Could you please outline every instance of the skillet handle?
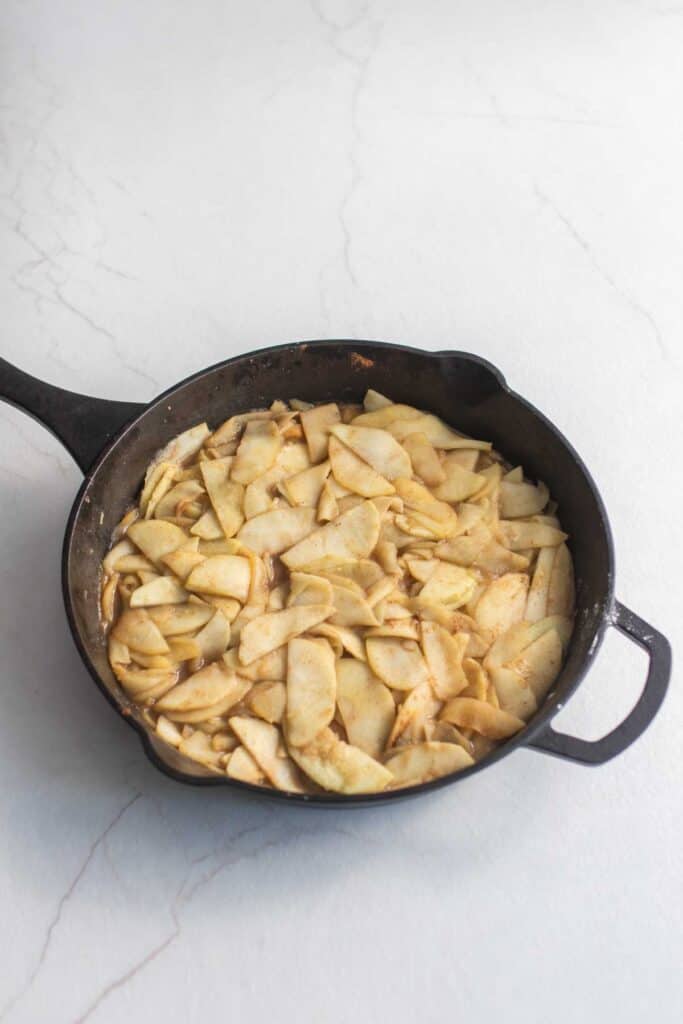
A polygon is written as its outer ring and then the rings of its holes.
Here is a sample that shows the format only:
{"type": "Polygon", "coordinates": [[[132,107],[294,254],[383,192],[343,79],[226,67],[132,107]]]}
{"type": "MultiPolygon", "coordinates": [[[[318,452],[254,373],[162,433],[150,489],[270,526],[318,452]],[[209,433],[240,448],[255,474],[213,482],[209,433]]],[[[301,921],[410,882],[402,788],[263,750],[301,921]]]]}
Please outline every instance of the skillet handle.
{"type": "Polygon", "coordinates": [[[640,697],[627,717],[607,735],[596,741],[588,741],[555,731],[550,725],[528,745],[534,749],[580,763],[594,765],[602,764],[621,753],[634,742],[649,726],[663,702],[670,680],[672,660],[671,648],[667,639],[655,629],[619,602],[615,602],[612,624],[627,637],[647,651],[649,659],[648,674],[640,697]]]}
{"type": "Polygon", "coordinates": [[[37,420],[57,437],[67,449],[82,471],[86,473],[105,446],[127,422],[139,414],[146,407],[141,404],[113,401],[77,394],[38,380],[0,357],[0,398],[21,409],[37,420]]]}

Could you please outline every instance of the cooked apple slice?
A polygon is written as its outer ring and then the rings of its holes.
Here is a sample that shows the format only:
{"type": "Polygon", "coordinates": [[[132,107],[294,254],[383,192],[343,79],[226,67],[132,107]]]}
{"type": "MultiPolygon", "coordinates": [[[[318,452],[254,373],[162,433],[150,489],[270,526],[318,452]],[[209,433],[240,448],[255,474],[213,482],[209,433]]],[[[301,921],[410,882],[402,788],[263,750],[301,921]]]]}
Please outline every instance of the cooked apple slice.
{"type": "Polygon", "coordinates": [[[340,713],[350,743],[377,759],[385,747],[394,722],[396,711],[394,699],[386,686],[376,677],[365,663],[352,658],[342,658],[337,664],[337,699],[340,713]]]}
{"type": "Polygon", "coordinates": [[[246,487],[244,497],[244,515],[248,519],[267,511],[273,507],[273,493],[275,489],[282,481],[303,471],[310,467],[310,462],[306,445],[301,443],[286,443],[280,451],[274,464],[269,470],[246,487]]]}
{"type": "Polygon", "coordinates": [[[224,654],[224,661],[242,676],[254,682],[267,680],[272,681],[282,681],[286,680],[287,664],[287,648],[286,644],[271,651],[247,665],[241,663],[238,656],[238,652],[234,647],[224,654]]]}
{"type": "Polygon", "coordinates": [[[228,597],[233,597],[244,603],[248,600],[251,578],[251,569],[249,559],[243,556],[229,555],[218,555],[208,557],[191,572],[187,579],[186,584],[188,590],[228,597]]]}
{"type": "Polygon", "coordinates": [[[411,434],[422,433],[426,435],[430,443],[436,448],[446,449],[463,448],[475,448],[487,451],[491,448],[490,443],[478,441],[459,435],[449,428],[436,416],[423,413],[411,406],[399,404],[392,404],[373,411],[365,412],[354,419],[353,424],[359,426],[383,428],[389,431],[400,441],[411,434]]]}
{"type": "Polygon", "coordinates": [[[230,623],[221,610],[217,609],[214,615],[196,635],[195,641],[199,647],[199,653],[205,662],[211,662],[222,656],[228,646],[230,639],[230,623]]]}
{"type": "Polygon", "coordinates": [[[213,706],[230,696],[234,702],[240,700],[249,687],[249,681],[240,678],[220,660],[203,668],[186,679],[171,690],[155,705],[156,709],[167,714],[178,712],[192,711],[213,706]]]}
{"type": "Polygon", "coordinates": [[[572,559],[566,544],[561,544],[558,548],[554,559],[548,588],[547,605],[547,614],[552,615],[570,616],[573,611],[575,600],[575,589],[572,559]]]}
{"type": "Polygon", "coordinates": [[[480,474],[475,473],[463,467],[458,458],[458,452],[446,454],[442,466],[445,477],[444,482],[433,488],[434,495],[441,500],[449,502],[458,502],[465,501],[473,495],[480,491],[485,482],[485,478],[480,474]]]}
{"type": "Polygon", "coordinates": [[[419,639],[419,634],[415,620],[409,616],[408,618],[388,621],[374,628],[367,629],[365,633],[365,638],[374,637],[385,637],[418,641],[419,639]]]}
{"type": "Polygon", "coordinates": [[[523,482],[514,482],[506,478],[501,481],[500,488],[500,507],[501,515],[506,519],[512,519],[531,516],[541,513],[546,506],[549,498],[548,488],[540,481],[537,486],[523,482]]]}
{"type": "Polygon", "coordinates": [[[195,456],[210,435],[208,425],[204,422],[186,430],[174,438],[160,451],[151,465],[165,461],[182,467],[195,456]]]}
{"type": "Polygon", "coordinates": [[[525,724],[523,720],[500,709],[496,709],[489,704],[472,698],[456,697],[451,700],[444,706],[440,716],[442,720],[447,721],[461,728],[469,728],[492,739],[501,740],[508,738],[523,728],[525,724]]]}
{"type": "MultiPolygon", "coordinates": [[[[232,732],[219,732],[211,732],[211,744],[213,749],[228,754],[235,750],[239,746],[239,742],[232,732]]],[[[206,727],[209,723],[208,722],[199,727],[206,731],[206,727]]],[[[221,729],[223,727],[221,722],[221,729]]]]}
{"type": "Polygon", "coordinates": [[[163,740],[171,746],[178,747],[182,741],[182,736],[177,726],[162,715],[160,715],[156,722],[155,730],[157,735],[163,740]]]}
{"type": "Polygon", "coordinates": [[[418,420],[421,414],[419,410],[411,406],[390,402],[374,410],[365,411],[354,418],[354,424],[360,426],[387,429],[390,423],[418,420]]]}
{"type": "Polygon", "coordinates": [[[231,480],[247,486],[272,467],[283,444],[281,436],[276,424],[270,420],[252,420],[247,423],[231,468],[231,480]]]}
{"type": "Polygon", "coordinates": [[[119,640],[111,633],[108,639],[108,654],[109,660],[112,666],[117,665],[129,665],[132,659],[129,647],[124,643],[119,640]]]}
{"type": "MultiPolygon", "coordinates": [[[[205,625],[212,616],[214,612],[213,608],[202,603],[188,603],[184,605],[153,607],[146,613],[158,628],[162,636],[170,637],[193,632],[205,625]]],[[[162,651],[157,651],[153,653],[165,653],[162,651]]]]}
{"type": "Polygon", "coordinates": [[[207,446],[215,448],[237,441],[245,425],[254,420],[271,420],[273,415],[269,410],[258,410],[249,412],[236,414],[224,421],[210,437],[207,446]]]}
{"type": "Polygon", "coordinates": [[[396,574],[400,572],[400,567],[398,563],[398,554],[396,545],[388,541],[380,540],[376,546],[374,554],[383,570],[388,574],[396,574]]]}
{"type": "Polygon", "coordinates": [[[361,505],[344,513],[332,522],[316,530],[282,555],[282,560],[289,570],[303,569],[315,563],[327,561],[330,565],[340,560],[365,558],[371,553],[379,537],[380,518],[376,508],[370,501],[364,501],[361,505]]]}
{"type": "Polygon", "coordinates": [[[168,567],[180,580],[184,581],[193,569],[204,560],[206,556],[198,551],[199,538],[195,537],[177,549],[163,556],[161,560],[164,566],[168,567]]]}
{"type": "Polygon", "coordinates": [[[418,644],[414,641],[380,637],[371,637],[366,642],[366,647],[368,662],[377,676],[393,689],[402,690],[410,690],[421,683],[429,681],[429,671],[418,644]]]}
{"type": "Polygon", "coordinates": [[[472,565],[491,575],[502,575],[509,572],[521,572],[527,570],[530,563],[528,558],[520,553],[513,552],[499,544],[495,540],[491,540],[476,554],[472,565]]]}
{"type": "Polygon", "coordinates": [[[538,705],[533,692],[522,676],[511,667],[493,666],[489,670],[490,678],[498,698],[500,708],[512,715],[527,721],[535,714],[538,705]]]}
{"type": "Polygon", "coordinates": [[[472,757],[473,752],[473,744],[466,736],[450,723],[441,721],[437,721],[433,725],[430,738],[432,741],[455,744],[461,747],[472,757]]]}
{"type": "Polygon", "coordinates": [[[414,473],[429,487],[434,487],[444,483],[446,479],[446,475],[435,449],[425,434],[417,432],[408,435],[403,442],[403,446],[408,453],[410,457],[414,473]]]}
{"type": "Polygon", "coordinates": [[[334,625],[351,627],[356,626],[377,626],[379,622],[367,600],[363,594],[356,592],[340,582],[342,578],[332,579],[332,602],[335,610],[330,622],[334,625]]]}
{"type": "Polygon", "coordinates": [[[432,493],[425,487],[414,480],[406,478],[398,478],[394,485],[399,496],[404,502],[407,509],[414,511],[440,524],[448,525],[454,529],[457,525],[457,516],[451,506],[445,502],[435,499],[432,493]]]}
{"type": "Polygon", "coordinates": [[[122,643],[133,649],[149,655],[159,655],[168,653],[169,647],[158,627],[145,609],[137,609],[133,610],[125,610],[112,628],[112,635],[122,643]]]}
{"type": "Polygon", "coordinates": [[[303,786],[296,770],[285,750],[278,728],[273,725],[259,719],[242,716],[233,716],[229,721],[230,726],[261,769],[275,787],[284,791],[295,792],[303,792],[303,786]]]}
{"type": "MultiPolygon", "coordinates": [[[[404,420],[394,420],[388,424],[386,429],[401,442],[408,436],[416,432],[424,434],[435,448],[448,450],[461,449],[475,449],[483,451],[488,451],[492,448],[489,442],[480,441],[459,435],[448,427],[436,416],[429,414],[421,414],[417,417],[404,420]]],[[[358,417],[353,423],[359,423],[362,418],[358,417]]]]}
{"type": "MultiPolygon", "coordinates": [[[[205,493],[202,484],[195,480],[186,480],[175,484],[157,503],[153,511],[155,518],[161,518],[172,517],[178,514],[178,507],[186,505],[195,501],[205,493]]],[[[174,479],[178,476],[176,472],[174,479]]]]}
{"type": "Polygon", "coordinates": [[[366,412],[370,412],[393,405],[392,401],[373,389],[368,389],[363,400],[363,407],[366,412]]]}
{"type": "Polygon", "coordinates": [[[254,684],[246,699],[247,706],[254,715],[272,724],[280,723],[284,715],[287,695],[286,685],[282,682],[274,680],[266,680],[254,684]]]}
{"type": "Polygon", "coordinates": [[[340,422],[340,415],[338,406],[332,402],[325,405],[317,406],[301,413],[301,423],[308,448],[311,461],[317,463],[327,458],[329,434],[330,428],[340,422]]]}
{"type": "Polygon", "coordinates": [[[550,628],[536,640],[525,648],[509,666],[514,671],[518,674],[527,686],[532,690],[535,697],[538,702],[542,701],[558,675],[562,664],[562,643],[556,630],[550,628]]]}
{"type": "Polygon", "coordinates": [[[552,526],[539,522],[529,522],[521,520],[500,520],[500,526],[501,536],[506,546],[515,552],[535,548],[554,547],[559,545],[567,539],[567,534],[552,526]]]}
{"type": "Polygon", "coordinates": [[[286,722],[287,743],[305,747],[326,726],[330,723],[334,715],[336,694],[336,679],[334,654],[327,640],[298,637],[289,641],[288,652],[286,722]]]}
{"type": "Polygon", "coordinates": [[[308,536],[315,527],[315,509],[307,507],[284,508],[283,507],[263,513],[248,520],[240,530],[237,536],[239,541],[258,555],[269,553],[278,555],[308,536]]]}
{"type": "MultiPolygon", "coordinates": [[[[148,466],[139,501],[139,513],[146,518],[152,496],[158,491],[157,502],[164,492],[164,487],[167,491],[173,484],[173,474],[176,468],[174,464],[166,460],[160,461],[155,460],[148,466]]],[[[138,511],[136,509],[136,519],[138,511]]]]}
{"type": "Polygon", "coordinates": [[[417,686],[409,692],[402,704],[398,707],[395,720],[387,744],[389,748],[407,743],[417,743],[425,739],[428,723],[432,721],[441,707],[441,702],[435,699],[431,686],[427,681],[417,686]]]}
{"type": "MultiPolygon", "coordinates": [[[[388,433],[384,430],[353,425],[339,425],[331,427],[331,432],[335,437],[384,478],[390,481],[400,477],[411,477],[412,467],[409,455],[401,445],[388,433]]],[[[390,490],[377,493],[392,493],[390,490]]]]}
{"type": "Polygon", "coordinates": [[[103,560],[102,565],[105,574],[110,575],[117,571],[116,567],[119,560],[124,557],[132,555],[136,553],[136,549],[132,542],[125,538],[112,547],[103,560]]]}
{"type": "Polygon", "coordinates": [[[282,611],[265,613],[253,621],[246,624],[242,630],[238,655],[240,664],[247,665],[291,640],[329,617],[334,609],[329,605],[304,605],[287,608],[282,611]]]}
{"type": "Polygon", "coordinates": [[[435,553],[437,557],[464,567],[471,566],[480,553],[490,541],[492,537],[491,531],[486,525],[479,523],[473,526],[469,533],[460,535],[438,543],[435,549],[435,553]]]}
{"type": "Polygon", "coordinates": [[[321,576],[298,572],[293,572],[290,577],[290,592],[287,606],[318,604],[332,605],[332,586],[329,581],[321,576]]]}
{"type": "Polygon", "coordinates": [[[283,480],[279,485],[280,492],[285,496],[292,506],[303,506],[316,508],[318,504],[324,484],[331,470],[331,464],[328,460],[317,465],[312,466],[283,480]]]}
{"type": "Polygon", "coordinates": [[[391,782],[393,777],[387,769],[360,749],[339,739],[331,729],[326,728],[310,744],[302,748],[290,747],[290,754],[305,774],[321,787],[326,790],[350,795],[383,791],[391,782]]]}
{"type": "Polygon", "coordinates": [[[187,601],[188,593],[175,578],[168,576],[157,576],[155,578],[136,589],[131,596],[130,607],[135,608],[174,604],[182,604],[187,601]]]}
{"type": "Polygon", "coordinates": [[[329,479],[325,481],[322,488],[316,514],[316,518],[319,523],[324,523],[329,522],[337,518],[341,512],[339,504],[329,479]]]}
{"type": "Polygon", "coordinates": [[[488,693],[490,684],[488,674],[479,661],[471,658],[465,658],[463,662],[463,666],[468,682],[467,688],[460,694],[464,697],[473,697],[478,700],[485,701],[488,693]]]}
{"type": "Polygon", "coordinates": [[[180,753],[210,769],[219,770],[221,766],[221,759],[223,755],[219,752],[214,750],[209,737],[201,731],[197,730],[188,737],[182,739],[178,747],[180,753]]]}
{"type": "Polygon", "coordinates": [[[472,596],[477,582],[471,574],[459,566],[446,562],[439,562],[436,568],[430,575],[420,592],[421,598],[425,601],[445,604],[457,608],[468,602],[472,596]]]}
{"type": "Polygon", "coordinates": [[[173,660],[177,662],[192,660],[202,656],[201,649],[196,639],[185,636],[169,638],[168,642],[170,650],[170,655],[173,660]]]}
{"type": "Polygon", "coordinates": [[[461,770],[474,764],[474,760],[462,746],[449,742],[430,741],[404,747],[390,756],[385,762],[385,766],[393,775],[393,787],[416,785],[461,770]]]}
{"type": "Polygon", "coordinates": [[[190,529],[190,533],[201,540],[215,541],[224,539],[225,535],[218,519],[213,509],[207,509],[197,520],[190,529]]]}
{"type": "Polygon", "coordinates": [[[522,573],[508,573],[494,580],[490,583],[477,603],[474,613],[474,619],[481,627],[490,630],[495,637],[504,632],[517,622],[521,621],[525,612],[529,577],[522,573]]]}
{"type": "Polygon", "coordinates": [[[230,478],[234,460],[231,456],[201,463],[202,477],[213,508],[214,513],[221,527],[222,533],[228,538],[233,537],[238,531],[244,521],[243,505],[244,501],[244,488],[242,484],[230,478]]]}
{"type": "Polygon", "coordinates": [[[234,688],[220,700],[208,706],[194,709],[174,711],[169,710],[165,713],[169,719],[177,723],[197,725],[205,731],[210,727],[210,722],[218,719],[219,723],[222,715],[232,711],[248,692],[251,685],[248,681],[239,677],[235,677],[234,688]]]}
{"type": "MultiPolygon", "coordinates": [[[[329,456],[333,475],[337,482],[350,491],[367,498],[393,494],[395,489],[388,479],[380,474],[358,455],[344,444],[335,436],[331,436],[329,442],[329,456]]],[[[352,429],[344,426],[338,429],[352,429]]]]}
{"type": "Polygon", "coordinates": [[[337,657],[341,657],[344,651],[348,652],[352,657],[361,661],[366,660],[364,643],[357,631],[343,626],[333,625],[328,622],[323,622],[310,629],[311,635],[326,637],[331,643],[337,657]]]}
{"type": "Polygon", "coordinates": [[[546,616],[549,589],[552,570],[558,547],[549,547],[540,549],[538,554],[534,573],[528,593],[525,617],[529,622],[535,622],[542,619],[546,616]]]}
{"type": "Polygon", "coordinates": [[[439,699],[444,700],[456,696],[468,686],[468,680],[463,667],[463,659],[469,643],[469,633],[459,633],[453,636],[442,626],[435,622],[423,621],[421,625],[422,648],[431,676],[434,692],[439,699]]]}
{"type": "Polygon", "coordinates": [[[151,562],[159,565],[163,556],[176,549],[188,541],[188,535],[180,528],[170,523],[156,520],[138,520],[130,525],[127,535],[151,562]]]}
{"type": "Polygon", "coordinates": [[[261,785],[266,781],[266,777],[256,762],[248,752],[244,746],[238,746],[231,754],[227,765],[226,772],[229,777],[245,782],[257,785],[261,785]]]}

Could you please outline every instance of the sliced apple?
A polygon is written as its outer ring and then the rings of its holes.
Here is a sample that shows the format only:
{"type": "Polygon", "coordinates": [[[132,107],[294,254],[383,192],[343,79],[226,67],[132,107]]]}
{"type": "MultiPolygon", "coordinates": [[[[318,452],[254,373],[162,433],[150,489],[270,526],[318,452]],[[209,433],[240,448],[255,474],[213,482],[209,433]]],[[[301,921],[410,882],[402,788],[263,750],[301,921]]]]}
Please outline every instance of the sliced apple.
{"type": "Polygon", "coordinates": [[[149,655],[159,655],[168,653],[169,648],[164,637],[153,619],[148,613],[146,609],[124,610],[112,629],[112,636],[130,648],[149,655]]]}
{"type": "Polygon", "coordinates": [[[421,683],[429,680],[429,671],[416,641],[379,637],[371,637],[366,642],[367,658],[371,668],[380,679],[393,689],[402,690],[410,690],[421,683]]]}
{"type": "Polygon", "coordinates": [[[304,747],[326,726],[330,723],[334,715],[336,694],[335,658],[328,640],[298,637],[289,641],[288,650],[286,722],[288,743],[304,747]]]}
{"type": "Polygon", "coordinates": [[[469,634],[459,633],[453,636],[442,626],[435,622],[423,621],[421,625],[421,637],[422,647],[430,674],[434,691],[437,697],[442,700],[457,696],[469,683],[463,667],[463,659],[469,643],[469,634]]]}
{"type": "Polygon", "coordinates": [[[445,775],[462,770],[474,764],[474,760],[462,746],[446,742],[430,741],[405,747],[391,755],[385,762],[385,767],[392,773],[394,787],[417,785],[445,775]]]}
{"type": "Polygon", "coordinates": [[[322,462],[327,456],[329,435],[330,428],[339,423],[341,419],[338,406],[333,403],[314,407],[301,413],[301,423],[308,448],[310,458],[313,463],[322,462]]]}
{"type": "Polygon", "coordinates": [[[327,562],[332,565],[339,560],[365,558],[370,554],[378,540],[380,523],[379,513],[371,502],[365,500],[361,505],[341,515],[334,521],[316,530],[282,555],[282,560],[289,570],[303,569],[319,562],[327,562]]]}
{"type": "Polygon", "coordinates": [[[491,582],[477,603],[473,617],[480,627],[490,630],[497,637],[523,618],[525,612],[529,577],[522,573],[507,573],[491,582]]]}
{"type": "Polygon", "coordinates": [[[257,763],[249,753],[244,746],[238,746],[231,754],[227,765],[226,772],[228,776],[234,779],[256,785],[261,785],[266,781],[266,777],[257,763]]]}
{"type": "Polygon", "coordinates": [[[472,698],[456,697],[448,702],[441,712],[440,718],[461,728],[469,728],[492,739],[501,740],[508,738],[523,728],[525,724],[523,720],[501,709],[496,709],[489,704],[472,698]]]}
{"type": "Polygon", "coordinates": [[[157,576],[155,578],[136,589],[131,596],[130,607],[135,608],[174,604],[182,604],[187,601],[188,593],[175,578],[168,576],[157,576]]]}
{"type": "Polygon", "coordinates": [[[242,716],[234,716],[229,719],[230,727],[269,780],[276,788],[291,792],[303,792],[303,787],[297,771],[287,755],[278,728],[273,725],[259,719],[242,716]]]}
{"type": "Polygon", "coordinates": [[[252,420],[247,423],[231,467],[231,479],[239,484],[248,485],[271,468],[277,457],[283,443],[282,438],[276,424],[270,420],[252,420]]]}
{"type": "Polygon", "coordinates": [[[248,600],[251,578],[250,560],[244,556],[230,555],[215,555],[207,558],[193,569],[186,581],[186,588],[195,592],[235,598],[244,603],[248,600]]]}
{"type": "Polygon", "coordinates": [[[326,790],[350,795],[383,791],[391,782],[393,777],[385,767],[358,748],[339,739],[330,728],[322,730],[310,744],[302,748],[292,747],[290,751],[292,757],[306,775],[322,788],[326,790]]]}
{"type": "Polygon", "coordinates": [[[263,513],[248,520],[239,531],[237,538],[240,542],[258,555],[266,553],[279,555],[309,535],[315,527],[315,509],[307,507],[297,507],[293,508],[280,508],[263,513]]]}
{"type": "Polygon", "coordinates": [[[246,699],[247,706],[254,715],[272,724],[280,723],[284,716],[287,694],[286,685],[282,682],[274,680],[265,680],[254,684],[246,699]]]}
{"type": "Polygon", "coordinates": [[[188,603],[184,605],[155,607],[150,609],[148,613],[149,617],[156,625],[163,636],[171,637],[193,632],[205,625],[215,612],[211,606],[201,603],[188,603]]]}
{"type": "Polygon", "coordinates": [[[130,525],[127,535],[149,560],[156,564],[160,564],[163,556],[176,549],[188,541],[188,535],[180,528],[170,523],[156,520],[138,520],[130,525]]]}
{"type": "Polygon", "coordinates": [[[333,607],[328,604],[294,606],[278,612],[267,612],[245,626],[241,632],[238,656],[241,665],[247,665],[325,620],[333,613],[333,607]]]}

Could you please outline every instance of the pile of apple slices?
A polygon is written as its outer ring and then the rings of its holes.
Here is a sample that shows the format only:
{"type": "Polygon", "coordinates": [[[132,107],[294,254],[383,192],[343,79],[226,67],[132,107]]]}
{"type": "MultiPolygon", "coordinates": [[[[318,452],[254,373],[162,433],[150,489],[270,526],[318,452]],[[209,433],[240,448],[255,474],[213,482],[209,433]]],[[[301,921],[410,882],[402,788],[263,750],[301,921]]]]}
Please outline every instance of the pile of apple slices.
{"type": "Polygon", "coordinates": [[[546,486],[526,480],[521,467],[511,469],[488,443],[462,436],[435,416],[369,391],[362,406],[275,401],[270,409],[233,415],[213,433],[204,422],[174,438],[149,466],[138,504],[123,517],[102,567],[101,607],[111,666],[130,703],[138,706],[157,735],[210,772],[291,792],[365,793],[412,785],[468,767],[525,726],[556,680],[572,630],[574,595],[572,560],[546,486]]]}

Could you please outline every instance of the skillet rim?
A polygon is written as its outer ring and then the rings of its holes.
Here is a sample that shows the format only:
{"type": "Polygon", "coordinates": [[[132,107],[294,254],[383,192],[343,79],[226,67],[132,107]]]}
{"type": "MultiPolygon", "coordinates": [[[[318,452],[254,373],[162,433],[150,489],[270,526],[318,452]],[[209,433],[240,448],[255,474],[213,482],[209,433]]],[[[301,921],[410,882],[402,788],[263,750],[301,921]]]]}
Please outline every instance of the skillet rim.
{"type": "Polygon", "coordinates": [[[558,427],[529,401],[509,387],[501,371],[487,359],[463,350],[427,350],[397,343],[358,339],[332,339],[289,342],[249,351],[218,362],[193,373],[165,390],[148,403],[111,438],[89,468],[73,502],[66,525],[62,549],[62,591],[67,620],[79,654],[92,679],[108,702],[139,736],[146,756],[160,772],[178,782],[198,787],[227,786],[245,794],[253,794],[261,798],[311,807],[336,808],[359,806],[374,806],[395,800],[425,794],[470,777],[484,768],[490,767],[520,747],[527,747],[538,737],[576,691],[594,662],[612,619],[615,577],[613,536],[603,499],[588,468],[573,446],[558,427]],[[192,776],[174,768],[157,752],[149,732],[114,695],[106,686],[92,660],[78,628],[69,578],[73,537],[79,513],[89,488],[112,451],[128,432],[142,422],[147,414],[182,388],[227,366],[258,359],[272,353],[317,347],[321,349],[330,345],[351,349],[362,347],[406,352],[441,361],[455,359],[481,366],[491,374],[500,390],[522,405],[548,429],[566,449],[582,474],[596,504],[606,544],[608,567],[603,606],[586,656],[563,693],[561,701],[547,700],[527,726],[480,761],[465,769],[413,786],[377,793],[348,795],[338,794],[294,794],[259,786],[222,776],[192,776]]]}

